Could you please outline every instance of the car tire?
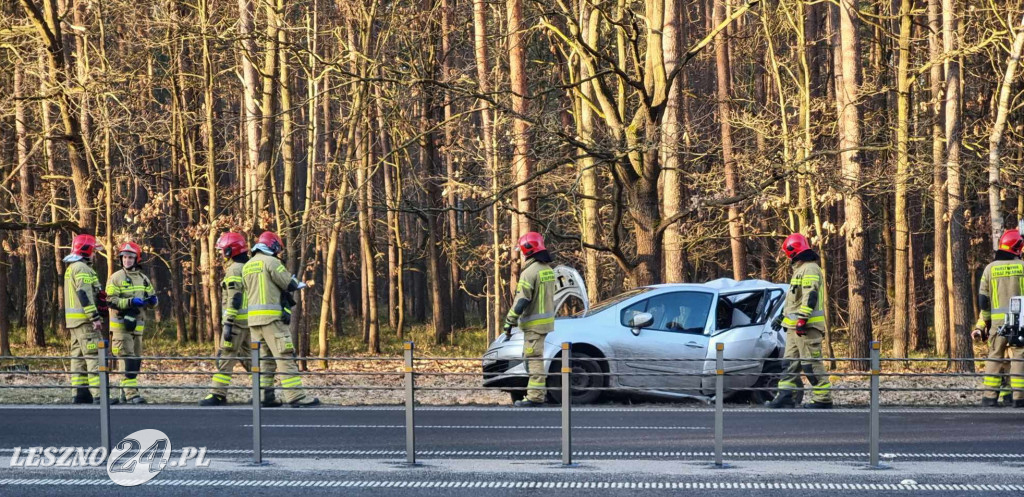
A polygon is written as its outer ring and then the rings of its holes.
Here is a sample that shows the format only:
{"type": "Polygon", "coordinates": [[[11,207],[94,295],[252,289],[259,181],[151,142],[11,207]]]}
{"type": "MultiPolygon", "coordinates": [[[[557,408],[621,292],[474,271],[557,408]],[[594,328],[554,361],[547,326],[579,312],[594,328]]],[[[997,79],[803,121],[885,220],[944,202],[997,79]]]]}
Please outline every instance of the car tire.
{"type": "MultiPolygon", "coordinates": [[[[606,384],[606,376],[600,375],[603,371],[598,361],[588,360],[593,357],[581,352],[573,352],[573,360],[571,360],[571,366],[573,373],[589,373],[585,375],[576,375],[571,377],[572,399],[572,404],[590,404],[596,402],[603,394],[604,390],[590,390],[594,388],[603,388],[606,384]],[[584,360],[574,360],[578,358],[584,360]]],[[[548,376],[547,383],[547,398],[549,402],[561,404],[561,395],[560,390],[552,390],[561,388],[561,374],[553,374],[548,376]]],[[[561,358],[556,358],[552,363],[550,372],[555,373],[561,371],[561,358]]]]}
{"type": "Polygon", "coordinates": [[[765,360],[762,369],[761,374],[752,387],[755,388],[766,388],[769,390],[750,390],[750,402],[756,405],[761,405],[774,399],[777,393],[777,385],[783,371],[783,361],[777,360],[774,354],[769,358],[774,360],[765,360]]]}

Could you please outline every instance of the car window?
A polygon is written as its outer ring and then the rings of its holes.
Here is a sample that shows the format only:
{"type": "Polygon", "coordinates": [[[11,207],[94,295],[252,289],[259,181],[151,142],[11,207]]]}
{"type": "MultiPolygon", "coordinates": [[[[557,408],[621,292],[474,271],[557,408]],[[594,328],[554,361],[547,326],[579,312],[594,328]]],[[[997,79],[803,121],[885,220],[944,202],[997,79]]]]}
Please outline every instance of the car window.
{"type": "Polygon", "coordinates": [[[658,295],[632,304],[624,309],[622,315],[623,322],[627,322],[633,315],[642,312],[650,313],[653,319],[652,324],[648,329],[664,331],[703,334],[714,294],[703,292],[673,292],[658,295]]]}
{"type": "Polygon", "coordinates": [[[770,291],[766,303],[762,307],[763,309],[760,316],[759,322],[767,322],[775,315],[777,310],[782,306],[784,298],[784,293],[778,289],[770,291]]]}
{"type": "MultiPolygon", "coordinates": [[[[585,315],[592,315],[603,311],[631,298],[653,290],[652,288],[642,287],[627,291],[605,300],[595,305],[592,305],[585,315]]],[[[581,317],[585,314],[582,310],[571,315],[573,317],[581,317]]],[[[642,309],[638,312],[644,312],[642,309]]]]}
{"type": "Polygon", "coordinates": [[[765,292],[761,290],[738,293],[720,296],[716,311],[716,328],[720,330],[752,325],[763,324],[762,307],[765,292]]]}

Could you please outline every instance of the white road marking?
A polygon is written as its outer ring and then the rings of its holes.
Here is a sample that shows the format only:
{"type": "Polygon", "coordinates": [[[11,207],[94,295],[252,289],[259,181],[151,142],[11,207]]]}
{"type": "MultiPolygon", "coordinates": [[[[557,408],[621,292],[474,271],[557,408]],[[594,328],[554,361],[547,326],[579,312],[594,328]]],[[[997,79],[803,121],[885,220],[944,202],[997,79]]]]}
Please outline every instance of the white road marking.
{"type": "MultiPolygon", "coordinates": [[[[709,451],[573,451],[574,458],[618,459],[622,460],[639,458],[698,459],[709,459],[714,457],[714,453],[709,451]]],[[[562,452],[553,450],[539,451],[508,450],[504,451],[488,450],[417,450],[417,457],[446,457],[534,458],[541,459],[550,458],[558,459],[562,452]]],[[[725,458],[748,460],[803,459],[829,460],[866,459],[869,453],[862,452],[825,453],[819,452],[727,452],[722,453],[725,458]]],[[[955,460],[1018,461],[1024,458],[1024,454],[999,453],[880,453],[881,458],[888,461],[905,460],[955,460]]],[[[404,458],[406,452],[402,450],[372,449],[374,450],[342,449],[265,449],[261,452],[265,455],[292,456],[374,456],[382,458],[404,458]]],[[[248,456],[253,452],[248,449],[208,449],[206,454],[221,456],[243,455],[248,456]]],[[[0,453],[7,454],[13,453],[13,448],[0,448],[0,453]]],[[[173,453],[180,454],[181,450],[174,450],[173,453]]]]}
{"type": "MultiPolygon", "coordinates": [[[[202,487],[206,489],[221,487],[322,487],[430,489],[447,488],[517,488],[534,489],[551,488],[574,489],[630,489],[663,490],[669,489],[708,490],[850,490],[880,492],[904,491],[911,492],[955,491],[966,492],[1024,492],[1024,485],[968,484],[922,484],[910,485],[883,483],[845,483],[731,482],[714,481],[708,482],[620,482],[586,481],[557,482],[543,481],[433,481],[411,480],[400,481],[358,480],[329,481],[319,480],[240,480],[236,479],[208,480],[157,480],[148,481],[147,486],[174,487],[202,487]]],[[[0,486],[115,486],[109,478],[83,479],[57,479],[9,478],[0,480],[0,486]]]]}
{"type": "MultiPolygon", "coordinates": [[[[559,430],[562,426],[554,425],[417,425],[416,429],[546,429],[559,430]]],[[[406,425],[351,425],[329,424],[263,424],[261,428],[328,428],[351,429],[404,429],[406,425]]],[[[703,427],[685,426],[681,427],[667,426],[574,426],[572,430],[709,430],[713,427],[703,427]]],[[[251,428],[252,424],[243,424],[244,428],[251,428]]]]}

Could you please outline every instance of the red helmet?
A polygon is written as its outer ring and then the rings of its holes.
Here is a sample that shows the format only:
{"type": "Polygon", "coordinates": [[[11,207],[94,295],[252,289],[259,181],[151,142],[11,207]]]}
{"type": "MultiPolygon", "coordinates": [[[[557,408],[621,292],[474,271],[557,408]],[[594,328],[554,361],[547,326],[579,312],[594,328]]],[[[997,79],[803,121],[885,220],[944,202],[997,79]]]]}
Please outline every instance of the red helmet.
{"type": "Polygon", "coordinates": [[[247,243],[243,235],[232,232],[226,232],[220,236],[216,244],[216,248],[221,251],[226,258],[231,258],[246,253],[248,249],[247,243]]]}
{"type": "Polygon", "coordinates": [[[133,253],[137,259],[141,258],[142,252],[141,247],[137,244],[133,242],[127,242],[120,247],[119,251],[119,255],[122,255],[126,253],[133,253]]]}
{"type": "Polygon", "coordinates": [[[133,242],[126,242],[120,246],[118,256],[120,261],[120,257],[126,254],[130,253],[135,255],[136,260],[135,265],[139,264],[141,259],[142,254],[142,250],[140,246],[133,242]]]}
{"type": "Polygon", "coordinates": [[[538,252],[546,250],[543,237],[540,233],[531,231],[523,235],[518,241],[518,245],[523,255],[529,257],[538,252]]]}
{"type": "Polygon", "coordinates": [[[787,237],[783,244],[783,251],[789,259],[791,259],[803,252],[811,249],[810,245],[807,239],[803,234],[797,233],[793,233],[787,237]]]}
{"type": "Polygon", "coordinates": [[[97,250],[102,250],[102,246],[99,246],[96,239],[93,235],[85,234],[80,234],[75,236],[72,242],[71,254],[85,257],[92,257],[97,250]]]}
{"type": "Polygon", "coordinates": [[[1024,248],[1024,239],[1021,235],[1019,229],[1013,229],[1007,231],[1000,237],[998,249],[1012,254],[1018,256],[1022,255],[1022,248],[1024,248]]]}
{"type": "Polygon", "coordinates": [[[282,240],[275,232],[265,231],[258,237],[258,242],[267,246],[275,255],[283,251],[284,247],[282,240]]]}

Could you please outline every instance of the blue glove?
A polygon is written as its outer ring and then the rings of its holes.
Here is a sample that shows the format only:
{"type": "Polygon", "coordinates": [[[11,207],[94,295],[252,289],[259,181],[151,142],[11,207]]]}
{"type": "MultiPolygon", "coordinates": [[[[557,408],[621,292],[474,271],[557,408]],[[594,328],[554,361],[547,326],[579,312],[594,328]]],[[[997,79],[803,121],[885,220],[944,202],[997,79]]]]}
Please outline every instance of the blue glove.
{"type": "Polygon", "coordinates": [[[130,302],[131,306],[136,307],[142,307],[145,305],[145,301],[141,298],[137,297],[133,298],[132,298],[130,302]]]}
{"type": "Polygon", "coordinates": [[[158,298],[155,294],[150,296],[146,299],[146,303],[151,306],[156,306],[158,302],[158,298]]]}

